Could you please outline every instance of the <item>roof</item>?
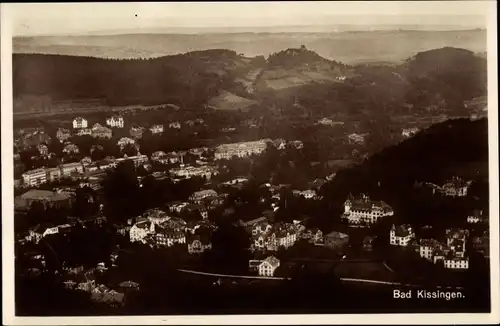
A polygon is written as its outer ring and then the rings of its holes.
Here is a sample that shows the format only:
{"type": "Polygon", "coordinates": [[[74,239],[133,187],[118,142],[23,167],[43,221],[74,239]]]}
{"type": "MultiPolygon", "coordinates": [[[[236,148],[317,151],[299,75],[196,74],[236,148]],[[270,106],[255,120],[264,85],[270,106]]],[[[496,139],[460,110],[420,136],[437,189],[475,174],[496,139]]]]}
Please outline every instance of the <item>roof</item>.
{"type": "Polygon", "coordinates": [[[27,200],[38,200],[53,201],[66,200],[72,197],[71,196],[70,194],[66,192],[58,192],[43,190],[39,190],[35,189],[27,192],[23,194],[18,197],[19,198],[27,200]]]}
{"type": "Polygon", "coordinates": [[[338,238],[343,239],[348,238],[348,235],[340,232],[334,231],[333,231],[324,236],[324,237],[329,238],[338,238]]]}
{"type": "Polygon", "coordinates": [[[245,226],[252,226],[260,222],[267,221],[267,218],[265,217],[261,217],[248,221],[242,223],[244,227],[245,226]]]}
{"type": "Polygon", "coordinates": [[[280,262],[277,258],[273,256],[270,256],[266,258],[261,264],[263,263],[267,263],[271,265],[271,266],[275,268],[279,266],[280,262]]]}
{"type": "Polygon", "coordinates": [[[392,230],[396,231],[395,232],[395,236],[400,237],[406,237],[410,235],[411,227],[412,226],[405,224],[407,225],[402,225],[394,226],[393,224],[392,230]]]}
{"type": "Polygon", "coordinates": [[[420,246],[430,247],[437,248],[441,247],[441,243],[438,241],[434,239],[420,239],[419,244],[420,242],[420,246]]]}

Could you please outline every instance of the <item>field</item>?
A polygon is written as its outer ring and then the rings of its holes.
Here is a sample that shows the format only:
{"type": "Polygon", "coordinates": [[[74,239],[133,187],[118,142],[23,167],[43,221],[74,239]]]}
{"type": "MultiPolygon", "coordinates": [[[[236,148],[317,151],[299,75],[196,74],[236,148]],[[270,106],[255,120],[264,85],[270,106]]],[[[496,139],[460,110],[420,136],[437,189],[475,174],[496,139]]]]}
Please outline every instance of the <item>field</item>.
{"type": "Polygon", "coordinates": [[[257,103],[256,101],[250,100],[236,95],[232,93],[226,91],[222,91],[220,95],[214,98],[209,101],[209,107],[210,107],[216,110],[231,111],[241,110],[244,111],[249,109],[253,105],[257,103]]]}

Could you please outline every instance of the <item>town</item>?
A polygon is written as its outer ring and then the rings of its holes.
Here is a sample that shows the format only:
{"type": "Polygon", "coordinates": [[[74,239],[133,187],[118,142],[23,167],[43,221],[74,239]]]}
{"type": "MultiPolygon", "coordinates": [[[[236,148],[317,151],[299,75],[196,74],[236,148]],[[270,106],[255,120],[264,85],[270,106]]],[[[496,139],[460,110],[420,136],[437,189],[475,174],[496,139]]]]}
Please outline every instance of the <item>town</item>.
{"type": "MultiPolygon", "coordinates": [[[[408,275],[408,267],[415,274],[409,282],[420,284],[426,275],[434,274],[436,282],[451,282],[450,286],[459,286],[454,281],[475,264],[474,255],[489,259],[488,209],[478,202],[454,219],[454,224],[413,225],[403,218],[391,201],[379,193],[365,193],[347,189],[347,195],[332,201],[327,190],[328,184],[336,181],[340,166],[324,164],[311,167],[314,154],[307,140],[259,137],[192,148],[188,145],[169,151],[176,145],[158,146],[187,128],[202,133],[207,124],[203,118],[140,125],[127,120],[126,115],[113,114],[91,126],[86,118],[76,117],[68,128],[60,127],[47,133],[43,128],[18,128],[15,140],[15,185],[16,257],[18,270],[24,277],[35,278],[45,274],[58,275],[58,280],[66,289],[88,293],[91,300],[114,307],[123,305],[127,296],[140,292],[144,285],[128,270],[131,265],[148,264],[138,259],[147,252],[165,252],[170,265],[184,271],[255,278],[260,281],[291,278],[299,267],[329,261],[341,277],[377,281],[395,282],[408,275]],[[298,169],[312,171],[305,176],[297,174],[298,169]],[[324,210],[333,202],[338,202],[340,207],[324,210]]],[[[457,175],[449,175],[440,185],[433,180],[413,180],[413,191],[433,201],[450,203],[458,207],[468,198],[474,197],[474,182],[457,175]]],[[[346,133],[344,146],[357,146],[344,160],[360,156],[367,133],[346,133]]],[[[400,141],[419,136],[420,128],[400,128],[400,141]]],[[[338,129],[332,120],[323,118],[314,124],[338,129]]],[[[228,135],[240,126],[223,126],[219,133],[228,135]]],[[[224,276],[215,278],[214,286],[221,286],[224,276]]],[[[378,179],[374,188],[383,187],[378,179]]]]}

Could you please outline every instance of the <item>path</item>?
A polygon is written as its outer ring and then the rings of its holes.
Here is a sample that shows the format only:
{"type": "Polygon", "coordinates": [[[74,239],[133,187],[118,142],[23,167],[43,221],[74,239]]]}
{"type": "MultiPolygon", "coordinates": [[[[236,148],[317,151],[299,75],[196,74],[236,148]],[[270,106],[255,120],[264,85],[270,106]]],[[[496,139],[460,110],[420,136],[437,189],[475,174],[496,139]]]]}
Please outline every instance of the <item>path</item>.
{"type": "MultiPolygon", "coordinates": [[[[250,279],[273,280],[285,280],[288,278],[280,277],[251,276],[238,275],[226,274],[210,273],[183,269],[178,269],[179,272],[201,275],[218,277],[229,278],[250,279]]],[[[341,281],[347,282],[368,283],[373,284],[394,285],[408,287],[422,287],[421,285],[409,284],[397,282],[393,282],[373,280],[366,279],[348,278],[340,278],[341,281]]],[[[448,289],[463,290],[463,287],[437,286],[438,289],[442,289],[444,288],[448,289]]]]}

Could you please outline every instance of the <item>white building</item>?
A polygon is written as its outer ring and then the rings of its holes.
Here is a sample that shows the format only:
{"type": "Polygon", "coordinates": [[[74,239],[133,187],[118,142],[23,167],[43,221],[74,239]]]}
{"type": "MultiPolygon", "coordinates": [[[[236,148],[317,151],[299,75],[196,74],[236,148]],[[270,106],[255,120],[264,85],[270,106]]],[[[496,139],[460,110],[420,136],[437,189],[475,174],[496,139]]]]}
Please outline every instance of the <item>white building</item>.
{"type": "Polygon", "coordinates": [[[199,202],[206,198],[211,197],[216,197],[218,194],[215,190],[209,189],[205,190],[198,191],[192,194],[189,198],[191,201],[195,202],[199,202]]]}
{"type": "Polygon", "coordinates": [[[69,176],[73,174],[74,173],[79,173],[79,174],[83,173],[84,169],[82,164],[77,162],[78,163],[71,163],[63,164],[58,167],[60,167],[62,176],[69,176]]]}
{"type": "Polygon", "coordinates": [[[182,178],[201,177],[205,177],[209,181],[213,175],[217,175],[219,173],[215,167],[204,165],[206,166],[183,166],[179,168],[171,169],[170,172],[174,177],[182,178]]]}
{"type": "Polygon", "coordinates": [[[366,134],[361,134],[353,133],[349,135],[348,134],[348,139],[350,143],[359,144],[364,144],[365,140],[366,134]]]}
{"type": "Polygon", "coordinates": [[[415,135],[419,132],[419,128],[415,127],[411,127],[413,128],[406,128],[402,129],[402,133],[401,133],[403,137],[408,138],[413,137],[415,135]]]}
{"type": "Polygon", "coordinates": [[[92,129],[88,128],[82,128],[78,130],[76,135],[79,136],[92,135],[92,129]]]}
{"type": "Polygon", "coordinates": [[[173,122],[169,123],[169,128],[174,129],[181,129],[181,123],[177,121],[175,122],[173,122]]]}
{"type": "Polygon", "coordinates": [[[318,197],[316,191],[314,190],[310,190],[310,189],[308,190],[301,191],[297,190],[294,190],[293,193],[294,195],[303,197],[306,199],[315,199],[318,197]]]}
{"type": "Polygon", "coordinates": [[[467,216],[467,223],[472,224],[476,224],[481,223],[485,221],[485,217],[483,215],[483,211],[481,210],[474,210],[474,212],[470,215],[467,216]]]}
{"type": "Polygon", "coordinates": [[[79,153],[79,148],[74,144],[70,143],[66,145],[65,145],[62,151],[63,153],[68,154],[74,154],[79,153]]]}
{"type": "Polygon", "coordinates": [[[73,128],[76,129],[80,129],[87,128],[88,126],[88,121],[85,119],[81,117],[78,117],[73,120],[73,128]]]}
{"type": "Polygon", "coordinates": [[[92,136],[95,138],[105,138],[109,139],[112,138],[112,131],[111,129],[101,125],[98,123],[97,123],[93,125],[92,130],[92,136]]]}
{"type": "Polygon", "coordinates": [[[151,133],[154,134],[160,134],[164,132],[164,126],[161,124],[157,124],[150,127],[150,129],[151,133]]]}
{"type": "Polygon", "coordinates": [[[262,276],[273,277],[276,270],[280,265],[280,261],[275,257],[274,256],[270,256],[260,263],[258,267],[259,275],[262,276]]]}
{"type": "Polygon", "coordinates": [[[131,138],[127,137],[122,137],[117,143],[117,144],[122,150],[126,145],[133,144],[131,145],[135,144],[135,140],[131,138]]]}
{"type": "Polygon", "coordinates": [[[106,119],[106,124],[111,127],[116,128],[123,128],[124,126],[124,119],[123,117],[118,115],[115,115],[106,119]]]}
{"type": "Polygon", "coordinates": [[[24,185],[31,186],[36,186],[47,182],[46,170],[44,168],[40,168],[40,169],[31,170],[26,172],[22,174],[22,177],[24,185]]]}
{"type": "Polygon", "coordinates": [[[456,177],[454,177],[448,182],[443,185],[440,189],[441,193],[446,196],[457,197],[463,197],[467,196],[467,193],[469,188],[472,183],[472,181],[466,181],[460,178],[456,177]]]}
{"type": "Polygon", "coordinates": [[[443,247],[443,245],[438,241],[434,239],[421,239],[419,245],[419,253],[421,257],[426,259],[430,261],[434,261],[433,260],[435,253],[442,251],[443,247]]]}
{"type": "Polygon", "coordinates": [[[143,215],[143,217],[147,218],[149,221],[157,225],[169,220],[170,218],[171,217],[167,215],[167,213],[159,209],[155,208],[156,209],[150,209],[146,211],[143,215]]]}
{"type": "Polygon", "coordinates": [[[47,169],[46,170],[46,178],[48,182],[53,182],[59,180],[61,177],[61,170],[58,168],[49,168],[47,169]]]}
{"type": "Polygon", "coordinates": [[[134,224],[130,229],[129,234],[130,238],[130,242],[145,242],[145,238],[149,235],[155,233],[155,224],[147,220],[142,220],[134,224]]]}
{"type": "Polygon", "coordinates": [[[48,154],[48,146],[45,144],[39,144],[38,146],[37,144],[37,149],[39,152],[41,156],[47,156],[48,154]]]}
{"type": "Polygon", "coordinates": [[[230,159],[236,156],[240,158],[247,157],[251,155],[261,154],[266,150],[269,139],[265,139],[257,141],[243,142],[227,144],[219,145],[216,149],[214,155],[216,160],[226,159],[230,159]]]}
{"type": "Polygon", "coordinates": [[[410,225],[400,225],[396,227],[393,223],[393,225],[390,231],[390,243],[391,245],[400,246],[407,246],[411,240],[415,238],[415,235],[410,225]]]}
{"type": "Polygon", "coordinates": [[[65,141],[66,140],[70,137],[71,137],[71,132],[67,129],[63,128],[59,128],[56,134],[56,138],[61,142],[65,141]]]}
{"type": "Polygon", "coordinates": [[[344,206],[344,211],[343,218],[347,219],[350,225],[370,225],[375,223],[381,218],[394,215],[394,212],[391,206],[382,201],[372,201],[369,197],[362,193],[359,199],[351,196],[345,201],[344,206]]]}
{"type": "Polygon", "coordinates": [[[469,267],[469,262],[467,258],[463,258],[455,257],[454,258],[448,259],[444,259],[443,262],[445,268],[452,269],[468,269],[469,267]]]}

